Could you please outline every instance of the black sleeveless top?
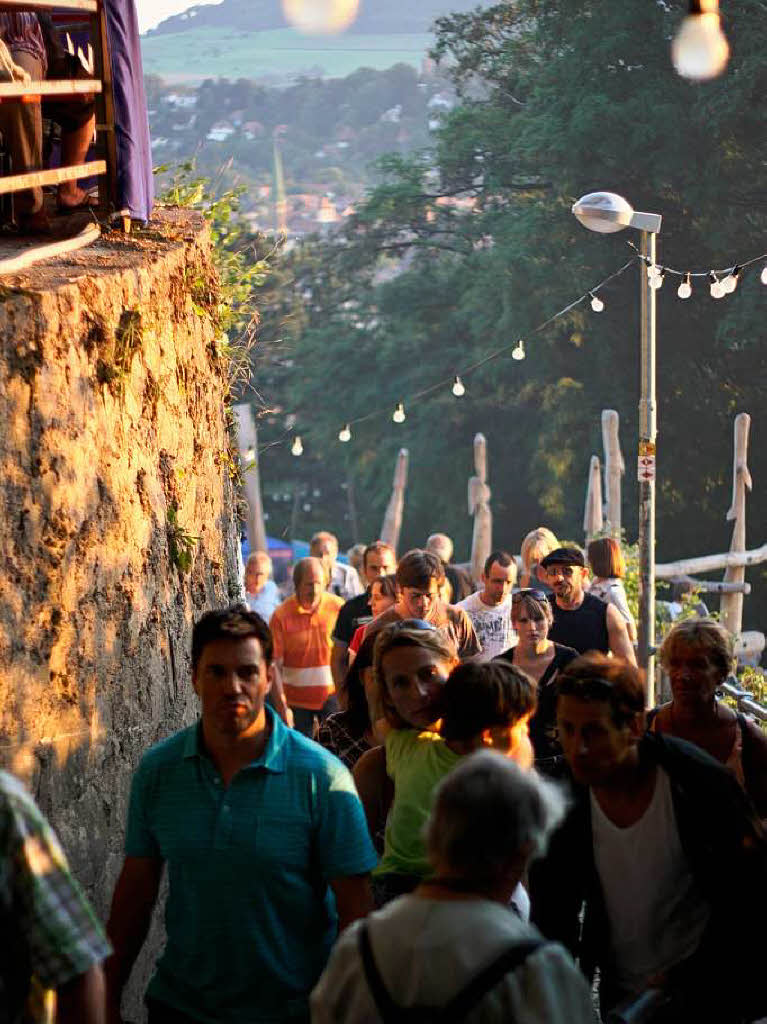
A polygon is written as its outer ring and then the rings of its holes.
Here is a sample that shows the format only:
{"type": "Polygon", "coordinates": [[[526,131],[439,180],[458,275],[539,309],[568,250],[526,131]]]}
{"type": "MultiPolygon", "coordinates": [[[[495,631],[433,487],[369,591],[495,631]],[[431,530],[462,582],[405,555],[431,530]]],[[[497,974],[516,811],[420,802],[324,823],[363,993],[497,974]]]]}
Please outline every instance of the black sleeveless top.
{"type": "Polygon", "coordinates": [[[585,592],[582,604],[576,610],[563,610],[552,600],[554,621],[549,633],[549,639],[561,645],[570,647],[582,654],[588,651],[596,650],[606,654],[609,650],[609,642],[607,626],[607,603],[585,592]]]}

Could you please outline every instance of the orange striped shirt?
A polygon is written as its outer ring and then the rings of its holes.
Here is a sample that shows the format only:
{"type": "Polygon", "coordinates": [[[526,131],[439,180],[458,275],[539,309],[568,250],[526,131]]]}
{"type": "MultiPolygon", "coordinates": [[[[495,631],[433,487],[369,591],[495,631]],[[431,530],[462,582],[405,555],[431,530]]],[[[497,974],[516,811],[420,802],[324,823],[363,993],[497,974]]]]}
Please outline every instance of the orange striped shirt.
{"type": "Polygon", "coordinates": [[[330,668],[332,634],[343,599],[327,592],[322,595],[317,609],[305,610],[293,594],[276,609],[270,622],[274,645],[274,657],[281,662],[284,691],[288,706],[314,711],[319,710],[335,689],[330,668]]]}

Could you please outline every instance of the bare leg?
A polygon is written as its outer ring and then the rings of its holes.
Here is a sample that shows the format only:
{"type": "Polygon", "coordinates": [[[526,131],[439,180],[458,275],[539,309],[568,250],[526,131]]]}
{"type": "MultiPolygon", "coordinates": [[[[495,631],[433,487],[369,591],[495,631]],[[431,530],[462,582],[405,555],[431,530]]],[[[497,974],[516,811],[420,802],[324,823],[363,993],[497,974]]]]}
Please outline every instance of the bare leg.
{"type": "MultiPolygon", "coordinates": [[[[71,166],[84,163],[93,137],[95,126],[95,115],[81,127],[69,132],[62,132],[61,148],[62,152],[61,166],[71,166]]],[[[62,206],[77,206],[85,200],[86,192],[78,186],[76,181],[60,183],[58,190],[59,201],[62,206]]]]}

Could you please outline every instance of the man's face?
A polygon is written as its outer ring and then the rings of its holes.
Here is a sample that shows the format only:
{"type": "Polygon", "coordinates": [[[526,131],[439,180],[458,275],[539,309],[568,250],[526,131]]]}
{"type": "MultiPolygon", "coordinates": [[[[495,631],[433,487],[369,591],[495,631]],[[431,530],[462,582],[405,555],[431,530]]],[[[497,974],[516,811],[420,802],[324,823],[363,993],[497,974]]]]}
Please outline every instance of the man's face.
{"type": "Polygon", "coordinates": [[[383,657],[381,667],[387,694],[398,715],[409,725],[415,728],[424,729],[433,724],[439,715],[439,703],[444,686],[453,666],[450,662],[441,660],[434,652],[422,647],[408,646],[390,649],[383,657]]]}
{"type": "Polygon", "coordinates": [[[203,723],[218,734],[236,739],[256,726],[263,715],[265,697],[270,687],[269,673],[259,640],[253,636],[241,638],[223,637],[213,641],[205,646],[192,677],[194,688],[200,699],[203,723]]]}
{"type": "Polygon", "coordinates": [[[588,571],[584,567],[573,565],[553,565],[546,569],[547,580],[558,598],[567,604],[578,600],[583,594],[583,583],[588,571]]]}
{"type": "Polygon", "coordinates": [[[326,585],[330,582],[337,554],[337,549],[330,540],[321,540],[315,542],[311,547],[311,555],[319,559],[323,566],[327,582],[326,585]]]}
{"type": "Polygon", "coordinates": [[[246,591],[251,594],[257,594],[262,590],[269,578],[270,574],[270,567],[268,559],[264,558],[258,558],[249,563],[246,568],[245,581],[246,591]]]}
{"type": "Polygon", "coordinates": [[[566,759],[577,782],[586,785],[596,786],[608,784],[615,774],[631,756],[637,745],[643,726],[641,715],[635,716],[631,723],[621,726],[616,725],[612,718],[609,703],[601,701],[586,701],[570,695],[560,695],[557,701],[557,724],[559,739],[566,759]]]}
{"type": "Polygon", "coordinates": [[[515,568],[513,564],[504,567],[495,562],[491,565],[489,573],[482,575],[484,587],[482,598],[485,604],[492,605],[499,605],[507,598],[513,587],[515,576],[515,568]]]}
{"type": "Polygon", "coordinates": [[[312,610],[318,606],[326,584],[325,574],[322,564],[316,560],[304,569],[301,580],[296,590],[296,596],[299,604],[306,610],[312,610]]]}
{"type": "Polygon", "coordinates": [[[364,572],[366,583],[370,584],[382,576],[393,574],[396,568],[395,558],[391,551],[385,549],[381,551],[375,550],[369,553],[365,561],[364,572]]]}
{"type": "Polygon", "coordinates": [[[405,618],[423,619],[428,620],[431,613],[435,610],[439,597],[439,584],[435,578],[431,578],[427,587],[398,587],[398,612],[405,618]]]}

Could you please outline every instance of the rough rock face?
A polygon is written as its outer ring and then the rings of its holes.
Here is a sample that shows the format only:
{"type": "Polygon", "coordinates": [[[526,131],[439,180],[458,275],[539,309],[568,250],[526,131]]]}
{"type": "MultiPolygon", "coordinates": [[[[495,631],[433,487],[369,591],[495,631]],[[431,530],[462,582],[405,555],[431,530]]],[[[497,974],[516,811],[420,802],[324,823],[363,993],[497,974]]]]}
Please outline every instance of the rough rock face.
{"type": "MultiPolygon", "coordinates": [[[[196,615],[239,596],[233,485],[225,410],[226,362],[216,354],[213,326],[191,297],[213,279],[207,233],[198,215],[167,209],[139,236],[109,237],[86,250],[0,282],[0,752],[0,763],[25,779],[58,832],[75,872],[103,917],[120,863],[130,775],[144,749],[194,719],[196,704],[190,681],[190,628],[196,615]]],[[[139,1019],[136,996],[158,942],[157,936],[134,980],[129,1017],[139,1019]]]]}

